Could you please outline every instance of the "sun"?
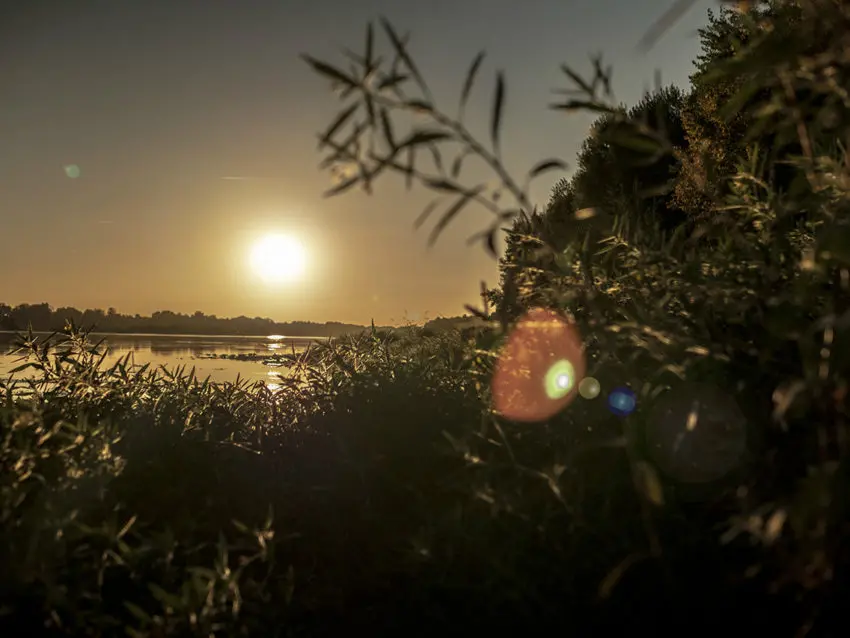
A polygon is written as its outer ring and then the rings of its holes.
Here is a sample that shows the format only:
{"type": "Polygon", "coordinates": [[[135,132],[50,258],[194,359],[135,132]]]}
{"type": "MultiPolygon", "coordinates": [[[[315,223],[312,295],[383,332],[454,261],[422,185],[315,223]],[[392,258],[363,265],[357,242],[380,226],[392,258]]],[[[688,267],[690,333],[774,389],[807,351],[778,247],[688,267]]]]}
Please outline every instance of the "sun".
{"type": "Polygon", "coordinates": [[[306,264],[306,252],[302,244],[296,238],[286,235],[275,234],[263,237],[251,248],[250,261],[254,273],[266,282],[275,283],[298,280],[303,276],[306,264]]]}

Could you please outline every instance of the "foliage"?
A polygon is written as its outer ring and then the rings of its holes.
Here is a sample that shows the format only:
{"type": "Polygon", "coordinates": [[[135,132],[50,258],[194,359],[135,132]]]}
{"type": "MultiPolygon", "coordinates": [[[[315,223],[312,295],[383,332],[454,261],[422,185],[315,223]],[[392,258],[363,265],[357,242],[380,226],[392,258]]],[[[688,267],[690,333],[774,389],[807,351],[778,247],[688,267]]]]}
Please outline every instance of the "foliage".
{"type": "MultiPolygon", "coordinates": [[[[843,596],[847,583],[847,398],[850,340],[847,129],[848,7],[834,0],[816,0],[809,5],[777,1],[761,18],[760,36],[741,46],[709,43],[703,79],[731,87],[742,73],[749,79],[728,98],[763,139],[797,139],[799,154],[737,140],[724,147],[736,161],[715,176],[729,186],[705,192],[705,208],[682,209],[661,190],[643,195],[670,171],[676,187],[690,177],[682,160],[694,140],[685,115],[677,142],[654,126],[677,121],[678,96],[667,90],[644,101],[665,107],[654,121],[612,103],[609,74],[598,59],[591,79],[564,69],[577,88],[557,109],[591,109],[603,117],[572,178],[559,182],[545,211],[531,208],[525,185],[509,177],[502,164],[498,133],[504,112],[506,82],[497,74],[487,147],[471,137],[461,116],[484,56],[475,59],[463,89],[458,119],[437,108],[403,38],[384,22],[394,60],[382,65],[371,27],[353,73],[308,57],[313,68],[333,80],[348,103],[320,140],[331,164],[349,171],[336,190],[368,185],[389,168],[452,198],[432,238],[466,205],[479,203],[495,214],[481,239],[495,253],[495,229],[512,223],[498,291],[483,290],[479,325],[459,330],[371,330],[327,341],[285,358],[289,371],[272,390],[261,384],[213,384],[190,371],[137,368],[128,359],[104,368],[102,348],[73,326],[51,338],[22,334],[18,348],[30,377],[0,383],[0,565],[1,622],[10,635],[136,635],[336,635],[343,631],[420,635],[442,632],[562,629],[578,635],[610,635],[638,629],[664,634],[845,635],[843,596]],[[534,426],[509,422],[491,409],[491,371],[517,318],[536,304],[566,310],[584,336],[588,371],[606,389],[625,384],[636,392],[639,409],[624,418],[609,413],[603,399],[575,400],[564,412],[534,426]],[[746,451],[724,467],[677,463],[668,430],[716,433],[701,453],[719,454],[729,431],[746,434],[746,451]],[[440,170],[447,147],[488,164],[510,202],[493,201],[491,187],[461,185],[458,170],[440,170]],[[415,111],[432,124],[396,133],[415,111]],[[437,157],[434,176],[421,170],[421,154],[437,157]],[[783,21],[786,10],[806,17],[792,29],[783,21]],[[679,225],[662,216],[676,209],[686,214],[679,225]],[[421,95],[407,97],[411,82],[421,95]]],[[[714,32],[734,32],[736,16],[721,12],[714,32]]],[[[544,161],[529,176],[563,165],[544,161]]],[[[688,99],[706,90],[696,83],[688,99]]]]}
{"type": "MultiPolygon", "coordinates": [[[[568,309],[585,336],[588,354],[609,379],[636,389],[642,409],[624,421],[622,440],[642,498],[656,507],[645,540],[653,560],[669,569],[696,569],[695,552],[717,552],[731,563],[724,582],[746,583],[712,591],[711,606],[725,606],[744,592],[764,592],[760,603],[779,610],[785,600],[799,601],[792,614],[794,626],[822,631],[840,619],[834,607],[846,578],[847,556],[839,547],[846,534],[847,364],[843,352],[848,338],[847,211],[847,78],[850,25],[846,2],[778,0],[720,12],[701,33],[704,48],[686,98],[664,92],[644,100],[668,107],[667,115],[650,123],[611,101],[610,76],[597,59],[590,79],[564,68],[580,95],[554,107],[566,110],[588,109],[600,114],[571,179],[560,182],[546,211],[537,213],[519,190],[501,266],[500,289],[489,293],[506,334],[517,317],[535,305],[568,309]],[[706,384],[731,397],[746,420],[748,463],[699,495],[723,504],[713,510],[703,507],[692,544],[672,539],[687,488],[656,457],[646,438],[659,424],[660,407],[706,384]],[[670,171],[675,197],[638,197],[670,171]],[[652,130],[659,122],[675,124],[666,131],[652,130]]],[[[427,89],[403,44],[385,24],[396,58],[398,85],[411,76],[423,94],[427,89]]],[[[462,126],[451,124],[429,100],[423,110],[441,125],[439,142],[475,148],[462,126]]],[[[360,96],[367,109],[374,96],[369,85],[351,76],[343,94],[360,96]]],[[[498,74],[491,119],[496,130],[506,89],[498,74]]],[[[386,129],[367,120],[354,126],[357,140],[386,129]]],[[[340,156],[353,146],[332,141],[338,126],[321,139],[340,156]]],[[[418,98],[381,102],[388,111],[409,109],[418,98]]],[[[504,172],[495,149],[487,158],[497,176],[504,172]]],[[[367,166],[348,186],[376,177],[367,166]]],[[[582,409],[570,407],[572,424],[581,423],[582,409]]],[[[329,66],[308,59],[319,73],[329,74],[329,66]]],[[[442,184],[423,178],[425,186],[440,191],[442,184]]],[[[684,605],[685,585],[674,604],[684,605]]]]}

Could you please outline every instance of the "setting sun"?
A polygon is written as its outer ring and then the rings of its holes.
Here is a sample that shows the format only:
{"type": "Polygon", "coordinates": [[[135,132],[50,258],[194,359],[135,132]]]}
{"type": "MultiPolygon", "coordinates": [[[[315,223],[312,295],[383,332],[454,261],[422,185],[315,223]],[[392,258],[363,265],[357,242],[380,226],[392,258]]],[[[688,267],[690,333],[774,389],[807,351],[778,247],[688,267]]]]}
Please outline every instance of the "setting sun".
{"type": "Polygon", "coordinates": [[[273,283],[296,280],[303,275],[306,263],[306,253],[302,244],[295,238],[284,235],[268,235],[259,240],[252,248],[250,258],[250,263],[255,274],[265,281],[273,283]]]}

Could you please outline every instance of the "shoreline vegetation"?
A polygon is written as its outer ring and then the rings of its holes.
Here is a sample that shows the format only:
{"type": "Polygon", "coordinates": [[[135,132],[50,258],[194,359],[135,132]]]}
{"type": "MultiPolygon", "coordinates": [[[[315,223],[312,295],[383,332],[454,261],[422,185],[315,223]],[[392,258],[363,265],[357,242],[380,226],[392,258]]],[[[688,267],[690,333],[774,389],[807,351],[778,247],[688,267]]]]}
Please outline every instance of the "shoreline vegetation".
{"type": "MultiPolygon", "coordinates": [[[[423,184],[448,205],[434,224],[432,240],[469,204],[493,211],[497,226],[476,237],[499,258],[501,281],[471,312],[487,329],[366,329],[328,339],[291,358],[293,373],[275,384],[210,383],[185,372],[129,365],[129,357],[108,366],[88,334],[68,324],[62,346],[28,332],[15,344],[33,378],[0,383],[0,634],[12,636],[261,637],[519,635],[769,636],[773,638],[850,636],[850,273],[850,97],[850,4],[836,0],[770,0],[710,12],[690,87],[661,89],[627,109],[613,99],[610,70],[597,58],[588,78],[564,66],[569,84],[555,110],[598,115],[570,178],[559,181],[545,210],[531,209],[526,190],[503,166],[499,138],[509,85],[497,72],[490,110],[489,143],[475,139],[462,121],[466,101],[486,66],[483,54],[472,61],[455,119],[437,106],[404,37],[386,21],[367,27],[363,54],[347,51],[343,67],[304,56],[341,101],[339,113],[320,137],[338,194],[392,174],[423,184]],[[529,391],[510,395],[517,403],[552,392],[562,410],[534,422],[513,421],[494,410],[496,387],[510,387],[509,369],[529,391]],[[548,344],[524,319],[556,315],[560,331],[585,348],[561,347],[557,365],[534,367],[548,344]],[[464,157],[481,159],[502,185],[498,204],[484,185],[461,183],[464,157]],[[552,368],[592,374],[601,395],[581,393],[552,368]],[[509,227],[505,253],[496,250],[495,232],[509,227]],[[615,388],[632,403],[608,405],[615,388]],[[25,399],[15,393],[17,382],[30,388],[25,399]]],[[[524,182],[564,165],[559,160],[542,160],[524,182]]]]}
{"type": "MultiPolygon", "coordinates": [[[[74,325],[95,328],[93,334],[171,335],[176,336],[264,337],[273,336],[296,337],[335,337],[367,331],[369,326],[330,321],[324,323],[303,321],[276,322],[268,318],[239,316],[232,319],[208,315],[198,311],[190,315],[166,311],[158,311],[149,316],[120,314],[115,308],[81,310],[70,307],[55,308],[46,303],[10,305],[0,302],[0,332],[18,332],[31,328],[36,332],[61,332],[69,321],[74,325]]],[[[456,326],[460,327],[480,323],[475,317],[467,316],[439,317],[425,321],[423,327],[427,330],[438,330],[456,326]]],[[[378,326],[379,330],[391,330],[399,328],[390,326],[378,326]]]]}

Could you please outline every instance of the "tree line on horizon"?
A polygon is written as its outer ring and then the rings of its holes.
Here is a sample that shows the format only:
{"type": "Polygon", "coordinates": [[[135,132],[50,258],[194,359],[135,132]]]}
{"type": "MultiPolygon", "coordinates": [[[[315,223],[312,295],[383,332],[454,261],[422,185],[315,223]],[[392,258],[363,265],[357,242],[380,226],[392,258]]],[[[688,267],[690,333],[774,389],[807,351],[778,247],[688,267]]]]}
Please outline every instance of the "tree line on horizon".
{"type": "MultiPolygon", "coordinates": [[[[23,331],[30,327],[35,331],[62,331],[69,322],[76,326],[101,332],[132,333],[231,335],[252,335],[265,336],[279,334],[287,336],[324,337],[335,337],[362,332],[368,326],[330,321],[324,323],[305,321],[277,322],[269,318],[240,316],[229,318],[208,315],[200,311],[189,314],[178,313],[170,311],[155,311],[150,316],[121,314],[115,308],[82,310],[72,307],[53,308],[49,303],[11,305],[0,302],[0,330],[11,331],[23,331]]],[[[442,330],[457,326],[465,326],[471,319],[466,316],[453,317],[438,317],[425,323],[423,327],[429,330],[442,330]]],[[[380,326],[383,331],[390,327],[380,326]]]]}

